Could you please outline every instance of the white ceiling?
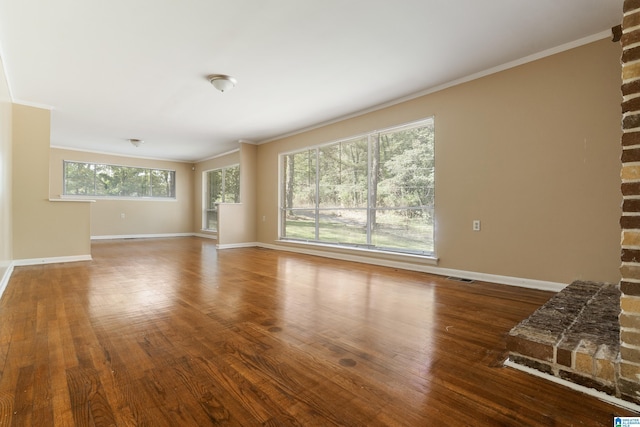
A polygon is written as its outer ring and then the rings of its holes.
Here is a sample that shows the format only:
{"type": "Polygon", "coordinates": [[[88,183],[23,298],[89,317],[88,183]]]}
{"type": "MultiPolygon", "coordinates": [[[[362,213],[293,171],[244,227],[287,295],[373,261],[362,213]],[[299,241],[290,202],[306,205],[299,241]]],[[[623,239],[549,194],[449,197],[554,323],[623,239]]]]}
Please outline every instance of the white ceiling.
{"type": "Polygon", "coordinates": [[[621,21],[623,0],[173,0],[0,0],[0,51],[14,102],[52,108],[51,145],[60,147],[144,157],[196,161],[237,148],[238,139],[259,143],[420,93],[568,43],[599,38],[621,21]],[[222,94],[212,87],[205,76],[216,73],[233,75],[239,82],[234,90],[222,94]],[[137,148],[125,141],[129,138],[144,138],[145,144],[137,148]]]}

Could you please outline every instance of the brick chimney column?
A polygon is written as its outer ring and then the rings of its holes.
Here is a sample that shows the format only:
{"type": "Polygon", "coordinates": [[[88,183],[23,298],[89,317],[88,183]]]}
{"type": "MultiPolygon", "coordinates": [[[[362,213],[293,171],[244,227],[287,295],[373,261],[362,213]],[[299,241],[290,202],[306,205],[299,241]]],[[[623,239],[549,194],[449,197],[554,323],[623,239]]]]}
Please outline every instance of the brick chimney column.
{"type": "Polygon", "coordinates": [[[622,233],[621,240],[621,279],[620,286],[621,292],[620,309],[620,357],[618,387],[620,393],[624,399],[640,403],[640,0],[625,0],[623,8],[624,13],[622,27],[622,93],[623,97],[622,110],[622,168],[621,173],[623,201],[621,222],[622,233]]]}

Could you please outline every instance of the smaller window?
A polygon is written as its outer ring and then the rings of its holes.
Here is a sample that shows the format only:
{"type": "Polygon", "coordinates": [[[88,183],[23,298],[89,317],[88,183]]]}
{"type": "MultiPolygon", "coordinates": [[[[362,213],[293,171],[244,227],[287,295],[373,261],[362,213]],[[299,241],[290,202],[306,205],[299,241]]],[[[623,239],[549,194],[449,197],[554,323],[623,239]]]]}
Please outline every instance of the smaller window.
{"type": "Polygon", "coordinates": [[[84,162],[64,161],[63,195],[115,198],[175,198],[175,171],[169,170],[141,168],[125,166],[84,162]]]}
{"type": "Polygon", "coordinates": [[[203,229],[211,231],[218,231],[218,203],[240,203],[240,169],[238,164],[224,168],[216,169],[204,172],[204,196],[203,229]]]}

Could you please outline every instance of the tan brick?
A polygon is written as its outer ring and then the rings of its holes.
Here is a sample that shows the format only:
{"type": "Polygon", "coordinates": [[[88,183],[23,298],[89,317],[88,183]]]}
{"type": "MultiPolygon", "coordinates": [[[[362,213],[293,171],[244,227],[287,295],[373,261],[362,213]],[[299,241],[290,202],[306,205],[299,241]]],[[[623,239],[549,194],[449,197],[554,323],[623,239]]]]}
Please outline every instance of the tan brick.
{"type": "Polygon", "coordinates": [[[632,231],[626,230],[622,232],[622,237],[621,242],[622,246],[632,247],[636,247],[640,246],[640,231],[632,231]]]}
{"type": "Polygon", "coordinates": [[[636,180],[640,179],[640,166],[636,165],[623,165],[622,169],[621,170],[621,177],[623,181],[626,180],[636,180]]]}
{"type": "Polygon", "coordinates": [[[604,359],[595,359],[595,376],[600,379],[601,379],[610,383],[614,383],[616,379],[615,372],[615,366],[614,362],[604,359]]]}
{"type": "Polygon", "coordinates": [[[620,303],[621,309],[625,314],[634,313],[640,313],[640,297],[628,296],[621,296],[620,303]]]}
{"type": "Polygon", "coordinates": [[[620,349],[620,355],[622,360],[626,362],[637,363],[635,364],[640,364],[640,352],[638,349],[634,348],[630,348],[623,345],[622,345],[620,349]]]}
{"type": "Polygon", "coordinates": [[[640,364],[634,364],[623,361],[619,364],[620,368],[620,377],[631,381],[640,382],[640,364]]]}
{"type": "Polygon", "coordinates": [[[626,263],[620,267],[620,273],[623,280],[625,279],[627,280],[640,279],[640,264],[634,263],[626,263]]]}
{"type": "MultiPolygon", "coordinates": [[[[622,69],[622,77],[623,81],[631,80],[640,77],[640,63],[633,63],[629,64],[623,64],[622,69]]],[[[635,33],[634,36],[638,36],[635,33]]],[[[631,38],[628,35],[627,38],[631,38]]],[[[622,37],[625,38],[625,36],[622,37]]]]}
{"type": "Polygon", "coordinates": [[[627,29],[630,28],[640,25],[640,13],[636,12],[636,13],[629,14],[623,17],[623,21],[622,26],[627,29]]]}
{"type": "Polygon", "coordinates": [[[631,313],[624,313],[619,316],[619,322],[621,328],[636,329],[640,329],[640,315],[631,313]]]}
{"type": "Polygon", "coordinates": [[[594,366],[592,355],[578,351],[575,351],[575,365],[574,369],[579,372],[588,375],[593,375],[594,373],[593,364],[594,366]]]}
{"type": "Polygon", "coordinates": [[[620,327],[630,329],[640,329],[640,318],[637,314],[629,313],[623,313],[617,318],[620,322],[620,327]]]}
{"type": "Polygon", "coordinates": [[[620,333],[620,339],[623,343],[634,346],[640,346],[640,333],[631,330],[627,330],[623,329],[620,333]]]}

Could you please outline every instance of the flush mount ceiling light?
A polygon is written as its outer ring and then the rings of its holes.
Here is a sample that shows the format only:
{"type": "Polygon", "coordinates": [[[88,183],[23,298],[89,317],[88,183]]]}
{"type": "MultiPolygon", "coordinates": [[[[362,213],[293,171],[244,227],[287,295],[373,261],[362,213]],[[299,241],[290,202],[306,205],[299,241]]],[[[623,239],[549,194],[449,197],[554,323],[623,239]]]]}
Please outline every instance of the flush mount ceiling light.
{"type": "Polygon", "coordinates": [[[138,139],[128,139],[129,142],[136,147],[138,147],[143,144],[144,144],[144,140],[138,139]]]}
{"type": "Polygon", "coordinates": [[[237,83],[236,79],[230,76],[221,74],[213,74],[208,76],[208,79],[213,86],[218,90],[222,92],[228,91],[234,88],[237,83]]]}

